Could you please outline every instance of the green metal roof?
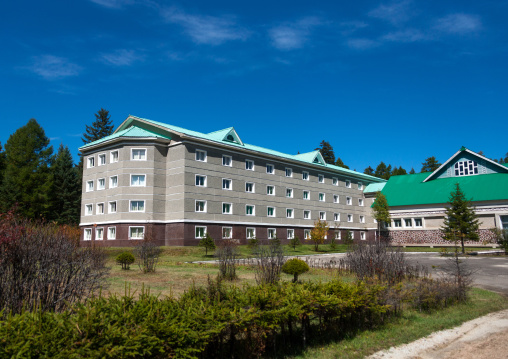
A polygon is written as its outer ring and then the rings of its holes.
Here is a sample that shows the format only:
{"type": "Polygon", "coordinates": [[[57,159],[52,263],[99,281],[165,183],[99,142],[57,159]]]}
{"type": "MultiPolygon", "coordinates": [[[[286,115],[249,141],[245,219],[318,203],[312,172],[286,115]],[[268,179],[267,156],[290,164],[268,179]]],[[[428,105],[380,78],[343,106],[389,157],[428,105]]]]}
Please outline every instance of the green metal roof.
{"type": "Polygon", "coordinates": [[[382,192],[386,197],[390,207],[401,206],[435,204],[443,204],[449,201],[450,194],[455,188],[455,184],[459,183],[461,189],[464,193],[467,199],[478,201],[501,200],[508,199],[508,174],[503,173],[485,174],[456,177],[441,178],[426,182],[422,182],[430,174],[426,173],[419,173],[410,175],[392,176],[383,188],[382,192]]]}
{"type": "Polygon", "coordinates": [[[101,139],[84,145],[79,148],[80,150],[98,144],[122,137],[125,138],[161,138],[170,139],[170,137],[160,134],[135,126],[132,126],[122,130],[114,133],[101,139]]]}
{"type": "Polygon", "coordinates": [[[365,193],[370,193],[375,192],[382,191],[382,190],[386,184],[387,183],[371,183],[365,187],[364,192],[365,193]]]}

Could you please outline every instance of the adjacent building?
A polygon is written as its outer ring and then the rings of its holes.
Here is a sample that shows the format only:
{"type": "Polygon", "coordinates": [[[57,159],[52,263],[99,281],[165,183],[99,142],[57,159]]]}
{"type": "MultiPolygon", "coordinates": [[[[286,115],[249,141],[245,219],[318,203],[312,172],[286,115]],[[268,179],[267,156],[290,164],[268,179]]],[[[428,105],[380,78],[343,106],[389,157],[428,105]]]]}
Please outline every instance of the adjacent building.
{"type": "Polygon", "coordinates": [[[195,245],[208,232],[214,239],[231,238],[243,243],[252,238],[263,240],[277,237],[284,241],[297,236],[301,239],[308,238],[315,221],[319,219],[328,222],[330,229],[328,235],[342,241],[347,230],[352,232],[355,240],[373,240],[377,226],[371,215],[372,198],[364,195],[364,188],[386,182],[381,179],[325,163],[319,151],[290,155],[244,143],[233,127],[207,134],[129,115],[112,135],[79,148],[84,159],[81,219],[82,241],[102,241],[103,245],[118,246],[134,245],[135,241],[149,236],[160,245],[195,245]]]}

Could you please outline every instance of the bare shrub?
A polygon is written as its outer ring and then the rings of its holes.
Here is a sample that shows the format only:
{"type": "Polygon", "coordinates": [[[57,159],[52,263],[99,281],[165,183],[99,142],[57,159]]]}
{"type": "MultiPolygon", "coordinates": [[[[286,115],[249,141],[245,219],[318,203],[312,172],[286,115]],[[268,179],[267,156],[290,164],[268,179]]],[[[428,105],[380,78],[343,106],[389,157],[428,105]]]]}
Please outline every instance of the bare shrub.
{"type": "Polygon", "coordinates": [[[472,286],[475,272],[468,264],[466,258],[459,256],[459,247],[455,245],[455,250],[454,255],[449,257],[445,262],[441,269],[445,275],[446,279],[452,286],[454,291],[454,295],[459,302],[463,302],[467,300],[467,296],[469,291],[472,286]]]}
{"type": "Polygon", "coordinates": [[[219,262],[219,279],[233,280],[237,278],[236,271],[237,262],[236,260],[238,256],[237,246],[238,246],[237,242],[231,239],[223,239],[219,244],[215,254],[218,258],[219,262]]]}
{"type": "Polygon", "coordinates": [[[78,302],[89,297],[105,285],[105,278],[109,270],[105,265],[105,252],[100,248],[79,248],[79,229],[70,227],[44,223],[36,223],[23,219],[19,219],[11,212],[0,215],[0,294],[0,309],[5,309],[9,312],[18,313],[38,307],[43,311],[62,311],[73,303],[78,302]]]}
{"type": "Polygon", "coordinates": [[[155,241],[152,227],[148,227],[145,232],[143,238],[140,242],[134,249],[134,254],[136,258],[139,269],[145,273],[155,272],[158,262],[159,258],[163,251],[160,247],[155,244],[155,241]]]}
{"type": "Polygon", "coordinates": [[[280,275],[283,264],[284,266],[285,259],[282,246],[281,247],[280,241],[276,241],[272,240],[268,246],[260,246],[256,252],[258,258],[256,272],[256,282],[260,284],[277,283],[280,279],[280,275]]]}

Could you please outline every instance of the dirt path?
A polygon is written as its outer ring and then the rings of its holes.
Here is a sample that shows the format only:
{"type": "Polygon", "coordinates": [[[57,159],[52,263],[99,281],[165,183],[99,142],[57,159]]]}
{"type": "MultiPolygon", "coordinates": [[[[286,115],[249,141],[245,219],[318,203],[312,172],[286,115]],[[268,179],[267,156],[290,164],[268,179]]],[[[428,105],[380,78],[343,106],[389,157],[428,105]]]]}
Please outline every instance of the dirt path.
{"type": "Polygon", "coordinates": [[[458,327],[447,330],[436,332],[426,337],[411,343],[375,353],[368,358],[373,359],[453,359],[457,358],[464,359],[504,359],[508,358],[508,310],[499,311],[467,322],[458,327]]]}

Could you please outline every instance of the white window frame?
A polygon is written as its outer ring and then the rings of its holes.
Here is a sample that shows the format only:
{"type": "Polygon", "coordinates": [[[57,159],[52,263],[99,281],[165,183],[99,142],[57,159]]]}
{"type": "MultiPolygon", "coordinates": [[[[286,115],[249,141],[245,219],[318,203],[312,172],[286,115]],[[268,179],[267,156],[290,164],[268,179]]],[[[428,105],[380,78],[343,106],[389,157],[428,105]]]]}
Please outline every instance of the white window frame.
{"type": "Polygon", "coordinates": [[[319,219],[325,221],[326,221],[326,211],[320,211],[319,214],[319,219]]]}
{"type": "Polygon", "coordinates": [[[119,162],[119,151],[117,150],[113,150],[115,151],[110,151],[110,163],[114,163],[119,162]],[[116,153],[116,160],[114,154],[114,153],[116,153]]]}
{"type": "Polygon", "coordinates": [[[222,227],[222,229],[221,233],[222,239],[229,239],[233,238],[233,228],[231,227],[222,227]],[[225,235],[224,230],[229,230],[229,236],[227,236],[225,235]]]}
{"type": "Polygon", "coordinates": [[[292,168],[286,167],[285,170],[285,177],[292,178],[293,176],[293,172],[292,168]]]}
{"type": "Polygon", "coordinates": [[[195,186],[202,187],[207,187],[207,177],[206,175],[196,174],[195,176],[195,180],[194,182],[195,186]],[[196,183],[199,176],[199,178],[204,178],[203,185],[199,184],[196,183]]]}
{"type": "Polygon", "coordinates": [[[83,236],[84,241],[91,241],[92,239],[92,228],[85,228],[84,231],[84,238],[83,236]]]}
{"type": "Polygon", "coordinates": [[[108,213],[117,213],[118,208],[117,207],[117,201],[111,201],[109,202],[108,203],[108,213]],[[116,210],[112,211],[112,206],[110,206],[114,203],[115,205],[115,209],[116,210]]]}
{"type": "Polygon", "coordinates": [[[146,174],[130,174],[130,187],[146,187],[146,174]],[[134,184],[133,186],[133,176],[139,176],[137,177],[143,176],[143,184],[134,184]]]}
{"type": "Polygon", "coordinates": [[[267,195],[274,196],[275,196],[275,186],[271,185],[267,185],[267,195]],[[268,188],[271,188],[272,189],[272,193],[268,193],[268,188]]]}
{"type": "Polygon", "coordinates": [[[206,213],[207,211],[207,201],[205,200],[195,200],[195,206],[194,206],[196,214],[197,213],[206,213]],[[202,211],[198,211],[198,203],[204,203],[202,211]]]}
{"type": "Polygon", "coordinates": [[[246,204],[245,207],[245,214],[248,216],[255,216],[255,205],[250,204],[246,204]],[[247,209],[248,207],[252,207],[252,213],[250,214],[247,213],[247,209]]]}
{"type": "Polygon", "coordinates": [[[205,237],[207,233],[207,227],[205,226],[195,226],[195,239],[201,239],[205,237]],[[198,229],[201,230],[201,229],[203,230],[203,234],[198,234],[198,229]]]}
{"type": "Polygon", "coordinates": [[[118,186],[118,175],[113,175],[115,176],[110,176],[109,179],[109,187],[110,189],[115,188],[119,187],[118,186]],[[113,178],[116,178],[116,185],[114,185],[113,180],[113,178]]]}
{"type": "Polygon", "coordinates": [[[318,196],[318,200],[321,202],[325,202],[326,201],[326,197],[325,193],[320,192],[318,196]]]}
{"type": "Polygon", "coordinates": [[[293,198],[294,194],[293,188],[286,188],[286,198],[293,198]],[[288,193],[290,194],[288,197],[288,193]]]}
{"type": "Polygon", "coordinates": [[[147,149],[145,148],[131,148],[131,157],[130,157],[132,161],[146,161],[147,159],[147,149]],[[134,157],[134,151],[144,151],[144,158],[136,159],[134,157]]]}
{"type": "Polygon", "coordinates": [[[309,181],[309,172],[307,171],[302,171],[302,180],[309,181]]]}
{"type": "Polygon", "coordinates": [[[361,231],[360,234],[360,240],[366,240],[366,233],[363,231],[361,231]]]}
{"type": "Polygon", "coordinates": [[[106,189],[106,185],[105,178],[98,178],[97,181],[97,188],[98,192],[100,190],[104,190],[106,189]],[[102,180],[103,185],[101,186],[100,184],[102,180]]]}
{"type": "Polygon", "coordinates": [[[83,215],[88,216],[93,215],[93,204],[85,204],[85,214],[83,215]],[[90,212],[89,210],[90,208],[90,212]]]}
{"type": "Polygon", "coordinates": [[[222,214],[228,215],[232,215],[233,213],[233,204],[228,202],[222,202],[222,214]],[[224,209],[224,205],[229,205],[229,212],[225,212],[224,209]]]}
{"type": "Polygon", "coordinates": [[[146,201],[144,200],[129,200],[129,212],[136,213],[144,213],[146,209],[146,201]],[[132,210],[132,203],[135,202],[143,202],[143,209],[142,211],[136,210],[132,210]]]}
{"type": "Polygon", "coordinates": [[[364,200],[361,198],[359,198],[358,201],[358,205],[360,206],[364,206],[364,200]]]}
{"type": "Polygon", "coordinates": [[[98,154],[98,166],[102,166],[107,164],[106,161],[106,153],[100,153],[102,154],[98,154]],[[102,164],[101,161],[102,157],[104,160],[104,161],[102,164]]]}
{"type": "Polygon", "coordinates": [[[256,237],[256,228],[254,227],[247,227],[246,230],[246,238],[248,239],[252,239],[256,237]],[[252,231],[252,235],[249,235],[249,231],[252,231]]]}
{"type": "Polygon", "coordinates": [[[86,188],[86,192],[90,192],[94,191],[94,181],[92,180],[88,181],[87,180],[86,188]]]}
{"type": "Polygon", "coordinates": [[[231,167],[233,162],[232,157],[231,155],[224,155],[223,153],[222,158],[222,166],[231,167]],[[228,162],[230,163],[227,163],[228,162]]]}
{"type": "Polygon", "coordinates": [[[131,240],[143,240],[144,238],[145,226],[129,226],[128,239],[131,240]],[[137,229],[142,228],[142,234],[141,238],[136,236],[137,237],[133,237],[132,234],[132,229],[134,229],[135,228],[137,229]]]}
{"type": "Polygon", "coordinates": [[[360,223],[365,223],[365,216],[364,215],[360,215],[359,217],[360,223]]]}
{"type": "Polygon", "coordinates": [[[87,158],[87,168],[91,168],[95,167],[95,156],[91,156],[87,158]]]}
{"type": "Polygon", "coordinates": [[[311,210],[304,210],[303,213],[303,219],[306,220],[311,220],[312,216],[311,218],[311,210]],[[308,215],[308,216],[306,219],[305,215],[307,211],[308,215]]]}
{"type": "Polygon", "coordinates": [[[255,169],[255,165],[253,160],[247,159],[245,161],[245,169],[250,171],[254,171],[255,169]],[[250,168],[247,167],[252,167],[250,168]]]}
{"type": "Polygon", "coordinates": [[[267,163],[266,166],[266,173],[269,174],[274,175],[275,173],[275,166],[272,164],[267,163]],[[271,167],[272,171],[270,173],[269,171],[269,167],[271,167]]]}
{"type": "Polygon", "coordinates": [[[294,229],[287,229],[287,239],[294,239],[294,229]]]}
{"type": "Polygon", "coordinates": [[[304,190],[303,193],[303,200],[310,200],[310,191],[306,190],[304,190]],[[304,195],[307,194],[307,197],[304,195]]]}
{"type": "Polygon", "coordinates": [[[325,176],[321,174],[318,174],[318,183],[325,183],[325,176]]]}
{"type": "Polygon", "coordinates": [[[347,196],[346,199],[346,204],[348,205],[352,205],[352,197],[347,196]]]}
{"type": "Polygon", "coordinates": [[[294,209],[292,208],[286,208],[286,218],[294,218],[294,209]]]}
{"type": "Polygon", "coordinates": [[[104,227],[96,227],[95,232],[95,240],[104,240],[104,227]],[[99,233],[101,233],[101,236],[99,236],[99,233]]]}
{"type": "Polygon", "coordinates": [[[351,181],[349,180],[345,180],[345,187],[347,188],[351,188],[351,181]]]}
{"type": "Polygon", "coordinates": [[[203,162],[207,162],[207,151],[199,149],[196,149],[195,152],[195,161],[203,162]],[[203,159],[200,159],[201,156],[203,156],[203,159]]]}
{"type": "Polygon", "coordinates": [[[335,239],[337,240],[341,240],[341,231],[339,230],[335,230],[335,239]]]}
{"type": "Polygon", "coordinates": [[[363,190],[363,183],[362,182],[358,182],[358,190],[363,190]]]}
{"type": "Polygon", "coordinates": [[[413,228],[413,222],[412,218],[403,218],[403,224],[404,228],[413,228]],[[407,222],[408,220],[410,223],[410,224],[408,227],[407,222]]]}
{"type": "Polygon", "coordinates": [[[333,198],[334,203],[340,203],[340,199],[339,195],[335,194],[334,193],[333,198]]]}
{"type": "Polygon", "coordinates": [[[108,227],[107,239],[110,240],[115,240],[116,238],[116,226],[112,226],[114,227],[108,227]],[[112,234],[113,232],[113,236],[112,234]]]}
{"type": "Polygon", "coordinates": [[[350,223],[354,222],[354,218],[353,214],[347,214],[347,222],[350,223]]]}
{"type": "Polygon", "coordinates": [[[276,229],[274,228],[268,228],[267,231],[267,237],[268,239],[272,239],[276,238],[276,229]],[[272,234],[273,232],[273,236],[272,234]]]}
{"type": "Polygon", "coordinates": [[[340,213],[334,213],[334,221],[336,222],[340,222],[340,213]]]}
{"type": "Polygon", "coordinates": [[[246,182],[245,185],[245,192],[248,193],[255,193],[255,183],[251,182],[246,182]],[[249,186],[247,185],[251,185],[251,189],[253,190],[249,191],[247,187],[249,186]]]}
{"type": "Polygon", "coordinates": [[[223,190],[227,190],[231,191],[232,189],[232,179],[224,178],[222,178],[222,188],[223,190]],[[229,188],[225,188],[225,183],[229,183],[229,188]]]}
{"type": "Polygon", "coordinates": [[[397,218],[393,220],[393,227],[396,228],[401,228],[403,227],[403,223],[401,218],[397,218]],[[397,220],[400,225],[398,227],[397,224],[396,226],[397,220]]]}
{"type": "Polygon", "coordinates": [[[101,202],[96,204],[96,215],[104,215],[105,211],[104,204],[104,202],[101,202]]]}
{"type": "Polygon", "coordinates": [[[271,206],[267,206],[267,217],[276,217],[276,208],[271,206]],[[272,215],[269,215],[269,210],[270,208],[274,210],[273,211],[272,215]]]}
{"type": "Polygon", "coordinates": [[[304,239],[308,240],[309,239],[311,238],[311,230],[309,229],[304,229],[304,239]]]}
{"type": "Polygon", "coordinates": [[[337,177],[333,177],[332,179],[332,183],[334,186],[338,186],[339,184],[338,178],[337,177]]]}
{"type": "Polygon", "coordinates": [[[414,218],[413,223],[414,221],[414,227],[417,228],[423,228],[423,226],[424,222],[422,217],[416,217],[418,218],[414,218]],[[418,220],[420,220],[421,225],[418,226],[416,222],[418,220]]]}

